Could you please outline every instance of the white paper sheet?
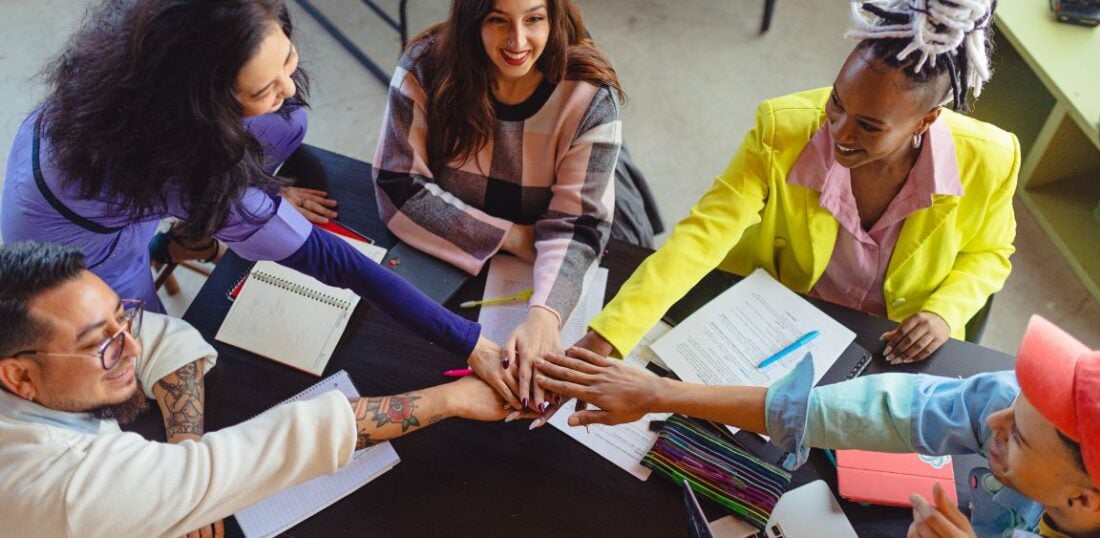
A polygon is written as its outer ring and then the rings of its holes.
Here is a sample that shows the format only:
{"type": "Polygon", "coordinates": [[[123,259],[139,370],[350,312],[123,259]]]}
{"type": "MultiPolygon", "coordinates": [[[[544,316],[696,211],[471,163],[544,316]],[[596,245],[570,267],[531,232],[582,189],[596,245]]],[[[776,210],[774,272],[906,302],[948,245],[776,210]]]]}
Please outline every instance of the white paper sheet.
{"type": "Polygon", "coordinates": [[[714,385],[768,386],[788,373],[810,351],[814,366],[814,383],[818,382],[854,339],[854,333],[778,282],[762,269],[758,269],[749,276],[709,302],[658,340],[653,346],[654,350],[683,381],[714,385]],[[764,368],[757,368],[759,363],[814,329],[821,333],[817,338],[778,361],[764,368]]]}
{"type": "MultiPolygon", "coordinates": [[[[252,505],[238,512],[236,518],[244,533],[248,538],[273,536],[288,529],[353,492],[395,466],[401,460],[390,443],[386,442],[355,452],[347,466],[330,475],[322,476],[287,489],[252,505]]],[[[302,401],[311,399],[335,389],[350,397],[358,397],[358,393],[347,373],[341,370],[284,402],[302,401]]]]}
{"type": "MultiPolygon", "coordinates": [[[[587,430],[583,427],[572,427],[567,424],[568,417],[573,411],[573,404],[566,404],[565,409],[561,410],[550,419],[549,423],[566,434],[641,480],[647,480],[652,471],[639,462],[657,440],[658,434],[649,430],[649,423],[654,420],[665,420],[670,415],[659,413],[648,414],[635,422],[613,426],[591,425],[587,430]]],[[[650,350],[650,344],[669,331],[672,327],[660,321],[650,332],[645,335],[624,362],[633,367],[644,369],[646,364],[656,355],[650,350]]]]}
{"type": "Polygon", "coordinates": [[[387,249],[362,241],[328,231],[329,233],[343,240],[370,259],[376,263],[381,263],[387,253],[387,249]]]}
{"type": "MultiPolygon", "coordinates": [[[[602,310],[608,273],[607,269],[593,266],[585,277],[584,290],[570,318],[562,325],[561,336],[563,349],[572,345],[585,334],[588,322],[602,310]]],[[[513,256],[498,255],[491,260],[483,297],[487,299],[510,296],[533,287],[533,266],[513,256]]],[[[526,302],[518,301],[506,304],[483,306],[480,311],[478,321],[481,325],[485,337],[502,345],[507,341],[513,330],[521,324],[527,314],[528,306],[526,302]]]]}

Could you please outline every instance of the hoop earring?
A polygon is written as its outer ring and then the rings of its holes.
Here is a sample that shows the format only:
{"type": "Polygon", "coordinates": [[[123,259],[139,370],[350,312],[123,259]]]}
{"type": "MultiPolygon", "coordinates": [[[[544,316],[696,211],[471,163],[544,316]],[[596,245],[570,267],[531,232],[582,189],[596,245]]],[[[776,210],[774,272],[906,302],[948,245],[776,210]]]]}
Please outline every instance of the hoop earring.
{"type": "Polygon", "coordinates": [[[912,145],[914,149],[920,149],[922,143],[923,133],[917,133],[913,135],[912,141],[912,145]]]}

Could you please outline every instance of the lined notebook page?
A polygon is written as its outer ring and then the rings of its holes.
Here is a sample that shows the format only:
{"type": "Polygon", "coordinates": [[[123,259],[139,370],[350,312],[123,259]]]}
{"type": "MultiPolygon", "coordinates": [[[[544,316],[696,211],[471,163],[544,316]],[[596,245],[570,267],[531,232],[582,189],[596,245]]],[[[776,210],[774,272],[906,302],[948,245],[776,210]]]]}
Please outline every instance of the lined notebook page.
{"type": "Polygon", "coordinates": [[[260,261],[255,264],[243,288],[231,308],[214,339],[235,346],[318,376],[322,374],[360,298],[352,291],[326,285],[312,277],[270,261],[260,261]]]}
{"type": "MultiPolygon", "coordinates": [[[[235,517],[248,538],[273,536],[290,528],[356,490],[395,466],[401,460],[390,443],[386,442],[356,452],[347,466],[331,475],[319,477],[292,487],[256,503],[238,512],[235,517]]],[[[307,389],[284,403],[311,399],[335,389],[350,397],[360,396],[347,373],[342,370],[307,389]]]]}

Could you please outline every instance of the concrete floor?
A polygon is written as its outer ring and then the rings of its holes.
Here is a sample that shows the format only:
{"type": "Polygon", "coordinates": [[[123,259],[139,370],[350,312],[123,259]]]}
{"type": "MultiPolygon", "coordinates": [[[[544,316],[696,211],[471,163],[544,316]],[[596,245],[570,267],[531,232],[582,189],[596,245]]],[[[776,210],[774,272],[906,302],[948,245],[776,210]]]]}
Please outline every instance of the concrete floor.
{"type": "MultiPolygon", "coordinates": [[[[670,226],[683,216],[725,166],[752,122],[756,104],[764,98],[829,84],[853,44],[842,37],[848,23],[845,3],[834,0],[779,1],[772,30],[764,36],[758,35],[761,1],[695,0],[686,3],[657,0],[579,0],[591,32],[613,60],[629,99],[624,112],[624,136],[655,191],[661,210],[670,226]]],[[[1018,234],[1014,270],[1003,291],[998,294],[983,344],[1010,353],[1014,352],[1030,314],[1042,314],[1094,347],[1100,347],[1100,306],[1087,292],[1024,207],[1017,204],[1018,234]]],[[[384,106],[385,89],[292,1],[302,62],[313,80],[311,124],[306,142],[365,160],[371,160],[384,106]]],[[[59,51],[89,3],[75,0],[1,0],[0,7],[0,90],[6,104],[0,110],[0,147],[7,148],[21,119],[42,98],[44,89],[34,75],[59,51]]],[[[396,61],[400,45],[397,35],[358,0],[311,0],[387,72],[396,61]]],[[[413,34],[446,17],[448,2],[441,0],[410,1],[409,16],[413,34]]],[[[202,280],[183,270],[185,296],[168,300],[170,310],[181,313],[202,280]]],[[[377,0],[396,17],[396,0],[377,0]]],[[[0,158],[0,167],[6,163],[6,150],[0,158]]]]}

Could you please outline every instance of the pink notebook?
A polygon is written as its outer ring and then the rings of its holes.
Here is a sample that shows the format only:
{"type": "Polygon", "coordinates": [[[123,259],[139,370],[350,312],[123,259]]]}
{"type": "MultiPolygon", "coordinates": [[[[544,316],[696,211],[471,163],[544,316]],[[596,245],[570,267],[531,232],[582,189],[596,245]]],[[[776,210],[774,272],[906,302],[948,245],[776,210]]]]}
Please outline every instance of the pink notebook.
{"type": "Polygon", "coordinates": [[[839,450],[836,454],[839,496],[851,501],[892,506],[910,507],[909,496],[913,493],[921,494],[927,500],[932,500],[933,485],[938,481],[952,501],[957,504],[953,465],[950,456],[928,456],[912,453],[897,454],[872,452],[856,450],[839,450]]]}

